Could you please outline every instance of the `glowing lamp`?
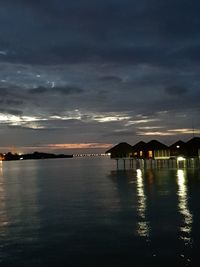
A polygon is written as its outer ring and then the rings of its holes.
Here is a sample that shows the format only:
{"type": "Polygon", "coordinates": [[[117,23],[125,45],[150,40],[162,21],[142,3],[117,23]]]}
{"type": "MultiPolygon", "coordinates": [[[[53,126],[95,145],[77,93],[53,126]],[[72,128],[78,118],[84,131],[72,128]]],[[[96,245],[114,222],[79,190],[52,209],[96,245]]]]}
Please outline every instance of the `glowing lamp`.
{"type": "Polygon", "coordinates": [[[177,161],[184,161],[186,159],[183,157],[179,157],[178,156],[177,161]]]}

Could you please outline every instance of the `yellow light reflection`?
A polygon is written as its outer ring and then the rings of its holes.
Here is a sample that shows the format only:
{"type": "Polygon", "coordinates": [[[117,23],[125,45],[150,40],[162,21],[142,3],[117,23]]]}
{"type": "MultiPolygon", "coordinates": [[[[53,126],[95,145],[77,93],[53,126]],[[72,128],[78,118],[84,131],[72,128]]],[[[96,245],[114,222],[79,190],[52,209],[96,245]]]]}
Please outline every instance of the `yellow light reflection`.
{"type": "Polygon", "coordinates": [[[139,218],[138,223],[137,232],[139,236],[144,237],[149,237],[149,227],[148,223],[146,219],[146,198],[144,190],[144,186],[143,182],[142,171],[139,169],[137,169],[137,191],[138,203],[138,207],[137,209],[139,218]]]}
{"type": "Polygon", "coordinates": [[[6,212],[6,208],[5,187],[5,183],[3,175],[3,163],[4,162],[0,161],[0,232],[3,234],[1,235],[5,234],[6,229],[4,228],[7,226],[8,222],[7,214],[6,212]]]}
{"type": "Polygon", "coordinates": [[[179,211],[183,218],[183,223],[180,227],[180,231],[181,233],[180,237],[185,243],[187,245],[192,243],[191,235],[192,229],[193,218],[192,214],[189,209],[188,204],[188,195],[186,183],[185,171],[178,169],[177,172],[178,194],[179,201],[178,208],[179,206],[179,211]]]}
{"type": "Polygon", "coordinates": [[[3,175],[3,162],[0,158],[0,177],[4,176],[3,175]]]}

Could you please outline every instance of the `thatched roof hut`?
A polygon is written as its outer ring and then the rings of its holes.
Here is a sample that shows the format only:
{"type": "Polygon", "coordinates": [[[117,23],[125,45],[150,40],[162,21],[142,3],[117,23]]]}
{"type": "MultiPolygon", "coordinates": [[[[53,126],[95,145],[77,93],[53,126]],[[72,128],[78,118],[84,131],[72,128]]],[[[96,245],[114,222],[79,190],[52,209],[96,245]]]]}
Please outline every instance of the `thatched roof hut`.
{"type": "Polygon", "coordinates": [[[170,152],[170,156],[172,157],[187,156],[187,147],[186,143],[180,140],[176,142],[170,146],[169,145],[170,152]]]}
{"type": "Polygon", "coordinates": [[[146,150],[154,150],[152,151],[156,150],[160,150],[169,149],[167,148],[169,147],[164,144],[156,140],[152,140],[146,144],[146,150]]]}
{"type": "Polygon", "coordinates": [[[200,137],[195,137],[191,139],[186,143],[187,151],[187,156],[190,157],[200,157],[200,137]]]}
{"type": "Polygon", "coordinates": [[[164,144],[156,140],[152,140],[146,144],[146,158],[155,159],[168,159],[170,156],[170,151],[168,147],[164,144]]]}
{"type": "Polygon", "coordinates": [[[133,146],[132,145],[133,152],[133,156],[139,158],[143,158],[145,155],[146,147],[146,143],[142,141],[141,141],[137,143],[133,146]]]}
{"type": "Polygon", "coordinates": [[[125,142],[121,142],[123,143],[120,143],[110,149],[106,151],[106,154],[111,154],[111,158],[118,158],[131,157],[132,155],[133,150],[131,145],[125,142]]]}

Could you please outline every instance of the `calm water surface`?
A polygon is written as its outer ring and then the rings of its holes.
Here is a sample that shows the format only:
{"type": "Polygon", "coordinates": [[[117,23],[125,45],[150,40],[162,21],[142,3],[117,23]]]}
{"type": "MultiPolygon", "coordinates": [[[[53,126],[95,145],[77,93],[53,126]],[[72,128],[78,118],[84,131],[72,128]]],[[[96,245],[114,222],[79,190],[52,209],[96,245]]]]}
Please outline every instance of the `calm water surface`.
{"type": "Polygon", "coordinates": [[[88,158],[86,159],[71,159],[5,162],[0,165],[0,266],[36,267],[41,266],[127,266],[199,266],[198,260],[200,251],[200,172],[196,169],[183,170],[169,169],[145,170],[116,170],[115,162],[106,158],[88,158]]]}

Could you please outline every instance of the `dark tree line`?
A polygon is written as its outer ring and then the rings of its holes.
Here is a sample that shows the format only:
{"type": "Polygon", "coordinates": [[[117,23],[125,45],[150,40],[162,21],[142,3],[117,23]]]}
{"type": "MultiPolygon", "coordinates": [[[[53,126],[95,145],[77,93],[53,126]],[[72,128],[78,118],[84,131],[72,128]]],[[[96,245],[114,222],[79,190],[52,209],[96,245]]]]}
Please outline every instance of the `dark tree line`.
{"type": "Polygon", "coordinates": [[[50,153],[36,152],[29,154],[24,154],[20,155],[16,153],[14,154],[13,154],[10,152],[9,152],[5,154],[0,154],[1,161],[2,160],[8,161],[15,160],[21,160],[38,159],[45,159],[62,158],[71,158],[74,156],[72,155],[58,154],[58,155],[50,153]]]}

